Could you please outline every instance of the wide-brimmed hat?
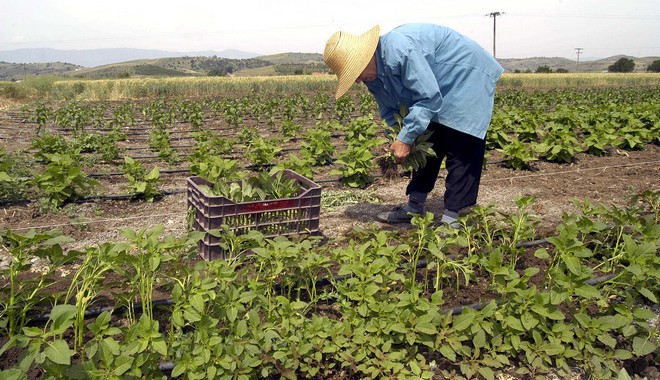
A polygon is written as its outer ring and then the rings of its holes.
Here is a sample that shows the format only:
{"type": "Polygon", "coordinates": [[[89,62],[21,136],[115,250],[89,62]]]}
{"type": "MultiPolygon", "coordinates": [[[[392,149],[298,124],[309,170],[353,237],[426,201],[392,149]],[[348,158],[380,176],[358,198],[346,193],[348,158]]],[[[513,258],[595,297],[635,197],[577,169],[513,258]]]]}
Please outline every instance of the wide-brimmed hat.
{"type": "Polygon", "coordinates": [[[324,63],[334,71],[338,79],[338,86],[335,97],[337,99],[346,93],[351,86],[366,67],[374,54],[377,47],[380,35],[380,26],[376,25],[368,31],[360,35],[356,35],[342,31],[339,31],[332,35],[327,42],[324,52],[324,63]]]}

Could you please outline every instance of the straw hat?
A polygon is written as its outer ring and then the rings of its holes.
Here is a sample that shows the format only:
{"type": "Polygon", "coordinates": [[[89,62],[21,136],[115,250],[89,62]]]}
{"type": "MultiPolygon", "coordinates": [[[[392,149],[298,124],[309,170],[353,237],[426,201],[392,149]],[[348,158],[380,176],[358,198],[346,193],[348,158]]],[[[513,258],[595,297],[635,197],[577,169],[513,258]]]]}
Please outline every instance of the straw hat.
{"type": "Polygon", "coordinates": [[[362,72],[367,66],[376,50],[378,44],[380,33],[380,27],[377,25],[368,31],[360,35],[356,35],[341,31],[337,32],[330,37],[326,44],[324,52],[324,62],[336,73],[338,80],[338,86],[335,97],[337,99],[344,95],[362,72]]]}

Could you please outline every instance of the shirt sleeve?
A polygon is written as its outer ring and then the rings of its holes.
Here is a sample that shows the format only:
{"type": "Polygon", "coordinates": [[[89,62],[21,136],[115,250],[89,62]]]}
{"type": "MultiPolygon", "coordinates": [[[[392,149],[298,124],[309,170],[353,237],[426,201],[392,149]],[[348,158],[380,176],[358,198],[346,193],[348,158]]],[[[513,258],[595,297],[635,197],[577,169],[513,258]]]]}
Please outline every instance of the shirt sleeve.
{"type": "Polygon", "coordinates": [[[404,119],[404,124],[400,133],[398,134],[397,139],[407,144],[412,144],[417,137],[424,133],[427,128],[432,117],[439,112],[442,105],[443,99],[436,77],[427,60],[421,52],[417,50],[409,49],[406,54],[402,57],[399,75],[405,91],[409,91],[411,96],[412,102],[409,106],[409,113],[404,119]]]}
{"type": "Polygon", "coordinates": [[[384,119],[389,126],[393,126],[397,124],[394,114],[398,112],[393,109],[386,106],[381,103],[382,102],[377,101],[379,108],[379,113],[382,119],[384,119]]]}

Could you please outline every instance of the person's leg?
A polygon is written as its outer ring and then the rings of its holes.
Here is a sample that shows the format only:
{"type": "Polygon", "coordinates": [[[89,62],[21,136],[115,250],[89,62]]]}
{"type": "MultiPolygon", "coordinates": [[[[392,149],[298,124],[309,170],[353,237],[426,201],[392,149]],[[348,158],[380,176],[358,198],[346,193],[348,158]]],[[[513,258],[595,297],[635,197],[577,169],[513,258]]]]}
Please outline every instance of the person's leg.
{"type": "Polygon", "coordinates": [[[409,200],[405,206],[401,207],[399,206],[390,211],[381,213],[377,215],[377,219],[383,222],[390,223],[405,223],[409,222],[411,218],[411,214],[420,214],[424,212],[424,205],[426,201],[428,193],[434,188],[439,172],[442,161],[445,155],[446,148],[444,144],[445,139],[443,134],[446,127],[436,123],[431,123],[428,128],[432,133],[428,141],[432,143],[433,149],[437,157],[428,157],[426,165],[418,170],[412,172],[412,177],[406,190],[409,200]]]}
{"type": "Polygon", "coordinates": [[[454,130],[447,128],[447,140],[451,142],[447,148],[446,168],[448,172],[445,183],[444,206],[447,214],[451,217],[457,217],[459,210],[476,204],[482,171],[485,152],[485,140],[454,130]]]}
{"type": "Polygon", "coordinates": [[[423,212],[424,206],[427,196],[433,189],[437,180],[441,166],[442,161],[445,156],[447,147],[444,135],[446,127],[436,123],[431,122],[427,130],[433,131],[428,141],[432,144],[432,148],[436,154],[436,157],[428,157],[425,166],[413,172],[412,177],[406,189],[406,193],[409,197],[408,208],[412,211],[423,212]]]}

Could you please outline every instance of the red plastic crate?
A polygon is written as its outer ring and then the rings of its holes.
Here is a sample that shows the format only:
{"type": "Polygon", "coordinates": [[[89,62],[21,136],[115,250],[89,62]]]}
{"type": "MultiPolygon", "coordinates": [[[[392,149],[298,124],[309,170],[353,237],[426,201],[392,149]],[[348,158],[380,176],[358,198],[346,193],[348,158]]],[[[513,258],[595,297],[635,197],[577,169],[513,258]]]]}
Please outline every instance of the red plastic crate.
{"type": "Polygon", "coordinates": [[[283,175],[289,179],[293,179],[301,186],[297,197],[237,203],[223,196],[214,196],[206,194],[199,186],[203,185],[212,186],[208,181],[200,177],[188,177],[187,182],[187,200],[192,219],[191,223],[194,230],[205,232],[204,238],[198,243],[200,254],[205,260],[226,259],[225,253],[219,245],[219,238],[210,234],[209,230],[218,230],[224,224],[237,234],[244,234],[251,230],[260,231],[266,237],[282,236],[308,233],[313,234],[319,231],[320,202],[321,198],[321,186],[291,170],[283,170],[283,175]]]}

